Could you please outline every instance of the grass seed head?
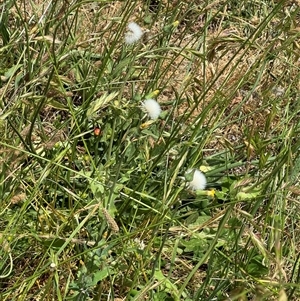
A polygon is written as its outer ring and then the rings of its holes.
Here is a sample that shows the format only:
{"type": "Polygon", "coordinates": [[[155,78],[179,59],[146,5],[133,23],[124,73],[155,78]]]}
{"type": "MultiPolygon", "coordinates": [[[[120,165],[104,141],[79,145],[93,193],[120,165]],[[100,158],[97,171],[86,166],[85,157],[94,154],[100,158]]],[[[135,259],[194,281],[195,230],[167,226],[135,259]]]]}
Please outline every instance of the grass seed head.
{"type": "Polygon", "coordinates": [[[107,222],[109,226],[112,230],[115,233],[119,232],[119,228],[116,222],[113,218],[105,208],[102,208],[102,211],[103,215],[107,222]]]}

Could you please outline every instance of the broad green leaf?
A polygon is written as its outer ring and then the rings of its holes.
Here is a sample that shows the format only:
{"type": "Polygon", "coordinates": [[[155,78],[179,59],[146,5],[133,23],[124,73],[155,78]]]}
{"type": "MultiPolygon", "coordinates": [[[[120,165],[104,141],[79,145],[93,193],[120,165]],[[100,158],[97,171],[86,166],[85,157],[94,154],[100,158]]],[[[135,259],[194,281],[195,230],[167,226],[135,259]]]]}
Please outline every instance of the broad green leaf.
{"type": "Polygon", "coordinates": [[[58,238],[53,238],[49,239],[42,239],[41,242],[44,246],[53,248],[54,249],[59,249],[65,242],[65,240],[58,238]]]}
{"type": "Polygon", "coordinates": [[[96,181],[92,181],[90,184],[90,187],[92,192],[96,197],[99,196],[99,192],[100,194],[104,193],[104,189],[105,189],[103,185],[100,183],[96,181]]]}
{"type": "Polygon", "coordinates": [[[160,270],[159,270],[155,272],[154,276],[157,280],[162,282],[163,283],[165,287],[165,291],[171,294],[175,301],[179,301],[180,299],[179,292],[176,286],[167,278],[166,278],[160,270]]]}
{"type": "Polygon", "coordinates": [[[110,273],[109,274],[109,270],[108,268],[104,268],[104,269],[97,272],[92,275],[92,280],[90,284],[89,282],[89,286],[93,286],[97,285],[98,282],[106,278],[110,273]]]}
{"type": "Polygon", "coordinates": [[[246,272],[255,277],[260,277],[265,275],[268,274],[269,270],[269,268],[262,264],[264,257],[260,255],[255,255],[250,261],[245,268],[246,272]]]}
{"type": "Polygon", "coordinates": [[[254,199],[258,196],[259,196],[260,192],[260,190],[252,190],[254,191],[244,192],[242,191],[236,194],[238,195],[236,196],[239,201],[254,199]]]}

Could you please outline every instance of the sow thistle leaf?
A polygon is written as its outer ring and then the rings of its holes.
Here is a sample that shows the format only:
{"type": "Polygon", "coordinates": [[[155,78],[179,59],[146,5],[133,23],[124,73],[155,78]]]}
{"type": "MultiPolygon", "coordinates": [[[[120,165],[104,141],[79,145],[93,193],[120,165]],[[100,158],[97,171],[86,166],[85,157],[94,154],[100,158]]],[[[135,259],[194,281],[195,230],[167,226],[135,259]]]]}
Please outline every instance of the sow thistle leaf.
{"type": "Polygon", "coordinates": [[[184,252],[190,253],[188,252],[193,252],[195,257],[200,256],[207,251],[209,245],[208,241],[214,238],[214,235],[206,234],[203,232],[199,232],[201,233],[195,233],[191,239],[187,241],[184,239],[180,240],[180,243],[181,247],[184,247],[184,252]]]}
{"type": "Polygon", "coordinates": [[[258,196],[259,196],[261,191],[259,190],[251,190],[253,191],[249,191],[245,192],[245,191],[238,192],[236,196],[239,201],[249,200],[254,199],[258,196]]]}
{"type": "Polygon", "coordinates": [[[94,287],[93,286],[97,285],[98,282],[103,280],[104,279],[108,276],[109,276],[110,272],[109,274],[109,270],[108,268],[104,268],[104,269],[97,272],[93,273],[91,282],[88,283],[88,286],[94,287]]]}
{"type": "Polygon", "coordinates": [[[88,118],[92,118],[93,116],[99,109],[104,107],[118,95],[118,92],[114,92],[110,94],[105,93],[99,98],[94,101],[92,101],[88,110],[87,111],[87,116],[88,118]]]}
{"type": "Polygon", "coordinates": [[[251,258],[250,262],[246,265],[245,270],[251,275],[255,277],[261,277],[267,275],[269,271],[269,268],[263,264],[263,261],[264,257],[260,255],[257,255],[252,258],[251,258]]]}
{"type": "Polygon", "coordinates": [[[45,239],[41,240],[41,244],[49,248],[49,247],[53,249],[58,249],[62,247],[64,244],[65,242],[66,241],[60,238],[48,238],[50,239],[45,239]]]}
{"type": "Polygon", "coordinates": [[[13,76],[18,70],[21,66],[24,66],[21,64],[18,64],[14,65],[5,72],[4,77],[7,79],[13,76]]]}
{"type": "Polygon", "coordinates": [[[90,188],[95,197],[101,197],[101,194],[103,194],[105,190],[104,186],[99,182],[97,181],[93,181],[91,182],[90,183],[90,188]]]}
{"type": "Polygon", "coordinates": [[[178,289],[175,284],[174,284],[167,278],[166,278],[160,270],[156,270],[158,271],[155,271],[154,276],[155,279],[164,285],[165,289],[164,290],[169,293],[173,297],[174,301],[179,301],[180,299],[180,297],[178,289]]]}
{"type": "Polygon", "coordinates": [[[48,100],[47,104],[51,107],[58,110],[69,110],[68,107],[52,98],[48,99],[48,100]]]}

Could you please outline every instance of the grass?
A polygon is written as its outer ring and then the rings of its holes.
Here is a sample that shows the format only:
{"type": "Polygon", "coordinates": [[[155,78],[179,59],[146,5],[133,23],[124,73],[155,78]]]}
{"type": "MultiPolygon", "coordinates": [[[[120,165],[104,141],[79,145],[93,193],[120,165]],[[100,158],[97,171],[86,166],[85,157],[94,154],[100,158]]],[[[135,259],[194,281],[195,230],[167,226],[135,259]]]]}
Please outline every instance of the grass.
{"type": "Polygon", "coordinates": [[[0,300],[214,300],[300,300],[299,237],[299,109],[299,7],[292,1],[155,1],[36,1],[10,0],[1,4],[0,45],[1,106],[0,125],[2,136],[0,143],[1,184],[0,223],[0,300]],[[191,191],[186,183],[192,179],[185,173],[190,169],[199,169],[204,172],[208,182],[205,190],[191,191]],[[123,42],[129,21],[137,22],[144,31],[142,39],[129,46],[123,42]],[[160,118],[150,120],[142,109],[142,101],[155,98],[163,109],[160,118]]]}

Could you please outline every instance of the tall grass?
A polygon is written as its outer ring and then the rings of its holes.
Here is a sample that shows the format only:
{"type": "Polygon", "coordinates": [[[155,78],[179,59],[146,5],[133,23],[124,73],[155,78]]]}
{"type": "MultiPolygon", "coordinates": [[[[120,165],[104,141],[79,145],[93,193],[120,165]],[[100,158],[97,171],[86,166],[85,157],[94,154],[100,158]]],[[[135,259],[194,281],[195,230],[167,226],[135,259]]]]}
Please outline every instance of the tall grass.
{"type": "Polygon", "coordinates": [[[191,2],[187,1],[36,1],[11,0],[1,4],[0,37],[1,108],[0,123],[2,137],[0,144],[1,183],[0,187],[1,300],[296,300],[300,299],[299,282],[299,195],[298,174],[300,169],[299,148],[299,31],[297,25],[299,7],[291,1],[268,2],[242,1],[191,2]],[[202,170],[208,181],[205,190],[191,190],[188,183],[191,179],[187,172],[194,169],[202,170]],[[143,37],[132,44],[124,43],[128,23],[133,21],[143,28],[143,37]],[[146,99],[156,99],[162,110],[159,118],[150,119],[143,104],[146,99]]]}

